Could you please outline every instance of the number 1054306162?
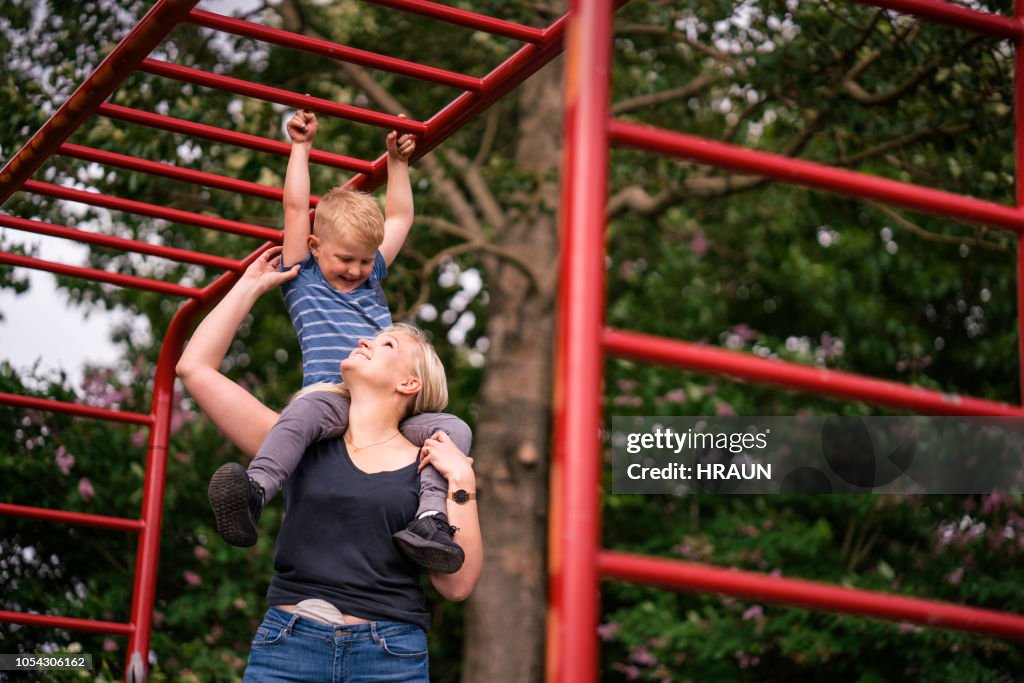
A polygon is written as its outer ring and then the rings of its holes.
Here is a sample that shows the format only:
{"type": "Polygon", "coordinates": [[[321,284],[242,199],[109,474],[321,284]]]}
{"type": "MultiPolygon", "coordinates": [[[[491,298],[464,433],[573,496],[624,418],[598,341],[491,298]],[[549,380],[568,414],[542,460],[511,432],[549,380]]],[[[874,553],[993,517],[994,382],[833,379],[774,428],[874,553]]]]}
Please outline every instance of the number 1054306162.
{"type": "Polygon", "coordinates": [[[45,671],[66,670],[92,671],[92,654],[0,654],[0,671],[45,671]]]}

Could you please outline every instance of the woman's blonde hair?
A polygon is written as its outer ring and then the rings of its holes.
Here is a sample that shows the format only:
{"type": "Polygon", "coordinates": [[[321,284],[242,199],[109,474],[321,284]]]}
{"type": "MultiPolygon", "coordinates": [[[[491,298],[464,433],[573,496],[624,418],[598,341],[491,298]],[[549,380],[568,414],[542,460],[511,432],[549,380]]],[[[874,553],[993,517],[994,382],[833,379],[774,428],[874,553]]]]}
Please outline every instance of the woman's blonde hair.
{"type": "Polygon", "coordinates": [[[314,235],[323,242],[328,242],[341,236],[348,236],[373,249],[379,248],[384,238],[384,217],[379,205],[374,197],[366,193],[339,187],[331,190],[322,196],[316,207],[313,230],[314,235]]]}
{"type": "MultiPolygon", "coordinates": [[[[379,331],[376,336],[386,333],[395,333],[402,334],[416,342],[418,351],[413,360],[412,374],[420,380],[421,388],[410,400],[402,419],[418,413],[431,412],[441,412],[447,405],[449,397],[445,369],[433,346],[422,329],[409,323],[396,323],[379,331]]],[[[345,383],[338,384],[325,382],[304,387],[293,396],[292,400],[316,391],[330,391],[350,399],[349,386],[345,383]]]]}

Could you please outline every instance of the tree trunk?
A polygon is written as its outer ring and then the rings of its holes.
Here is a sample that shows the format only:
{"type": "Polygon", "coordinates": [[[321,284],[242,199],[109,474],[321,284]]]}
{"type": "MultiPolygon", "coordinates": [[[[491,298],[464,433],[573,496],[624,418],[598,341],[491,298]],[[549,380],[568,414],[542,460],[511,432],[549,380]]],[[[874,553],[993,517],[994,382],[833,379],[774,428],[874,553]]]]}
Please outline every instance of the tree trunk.
{"type": "Polygon", "coordinates": [[[496,240],[534,266],[541,280],[533,283],[519,270],[494,259],[488,264],[487,276],[489,299],[487,334],[491,344],[482,386],[474,450],[480,492],[480,512],[485,544],[485,568],[467,609],[465,682],[520,683],[542,680],[545,630],[548,454],[550,434],[551,371],[555,290],[558,248],[556,212],[559,190],[556,172],[560,162],[562,69],[560,59],[535,75],[517,91],[520,112],[516,152],[518,168],[536,175],[537,186],[519,197],[520,212],[496,240]]]}

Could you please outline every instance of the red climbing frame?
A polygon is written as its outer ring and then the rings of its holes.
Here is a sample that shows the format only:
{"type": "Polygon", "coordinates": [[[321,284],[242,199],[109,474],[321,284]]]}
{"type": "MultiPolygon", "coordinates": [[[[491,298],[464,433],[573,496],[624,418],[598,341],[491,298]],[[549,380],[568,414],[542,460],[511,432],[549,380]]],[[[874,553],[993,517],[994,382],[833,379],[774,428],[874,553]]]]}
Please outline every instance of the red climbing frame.
{"type": "MultiPolygon", "coordinates": [[[[811,582],[610,551],[600,548],[600,436],[603,363],[606,355],[656,363],[839,398],[926,413],[949,415],[1024,415],[1022,406],[946,394],[848,373],[813,368],[702,345],[605,327],[605,214],[609,144],[630,147],[836,193],[880,201],[1021,233],[1024,228],[1024,186],[1018,177],[1017,208],[748,149],[671,131],[612,120],[608,108],[613,0],[573,0],[567,43],[560,308],[554,384],[554,446],[551,482],[550,591],[547,637],[547,680],[560,683],[597,681],[597,634],[599,578],[622,580],[682,590],[719,593],[752,600],[891,619],[1024,640],[1024,616],[811,582]]],[[[868,4],[1015,42],[1017,74],[1024,66],[1020,45],[1024,31],[1020,3],[1013,19],[933,0],[864,0],[868,4]]],[[[1016,83],[1016,130],[1024,130],[1024,89],[1016,83]]],[[[1024,253],[1018,238],[1018,305],[1024,303],[1024,253]]],[[[1016,166],[1021,169],[1024,147],[1018,132],[1016,166]]]]}
{"type": "MultiPolygon", "coordinates": [[[[68,143],[67,138],[96,115],[287,157],[289,144],[113,104],[105,101],[134,70],[391,129],[418,134],[417,158],[430,151],[560,53],[567,16],[542,30],[422,0],[366,0],[382,6],[517,40],[525,44],[483,78],[472,77],[310,38],[193,8],[199,0],[159,0],[140,22],[0,172],[0,205],[17,190],[280,243],[280,232],[249,224],[65,187],[30,179],[48,158],[57,155],[279,201],[281,189],[68,143]],[[369,67],[464,91],[433,116],[422,122],[311,97],[148,58],[150,54],[181,21],[369,67]]],[[[245,268],[267,244],[240,261],[114,237],[91,234],[58,225],[0,214],[2,227],[166,258],[224,271],[209,287],[197,288],[0,252],[0,264],[41,270],[186,298],[165,334],[155,376],[153,405],[149,414],[137,414],[0,393],[0,404],[149,427],[142,509],[138,519],[125,519],[0,503],[0,514],[133,532],[139,535],[132,607],[128,624],[69,617],[0,611],[0,620],[34,626],[86,631],[128,636],[125,681],[144,681],[147,667],[159,548],[174,372],[186,335],[199,316],[228,290],[245,268]]],[[[356,172],[350,184],[370,191],[386,179],[386,159],[362,160],[316,150],[312,162],[356,172]]]]}

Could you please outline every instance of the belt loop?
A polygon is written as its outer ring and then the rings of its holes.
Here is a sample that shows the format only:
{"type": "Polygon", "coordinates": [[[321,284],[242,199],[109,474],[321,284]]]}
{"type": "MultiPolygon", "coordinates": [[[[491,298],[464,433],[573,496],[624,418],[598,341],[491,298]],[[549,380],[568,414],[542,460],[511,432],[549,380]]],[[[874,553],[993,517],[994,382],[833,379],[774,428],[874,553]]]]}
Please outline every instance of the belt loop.
{"type": "Polygon", "coordinates": [[[289,637],[292,635],[293,628],[295,624],[301,615],[293,613],[289,622],[284,630],[284,634],[289,637]]]}
{"type": "Polygon", "coordinates": [[[375,644],[380,644],[381,638],[377,632],[377,623],[378,622],[374,621],[369,622],[371,637],[375,644]]]}

